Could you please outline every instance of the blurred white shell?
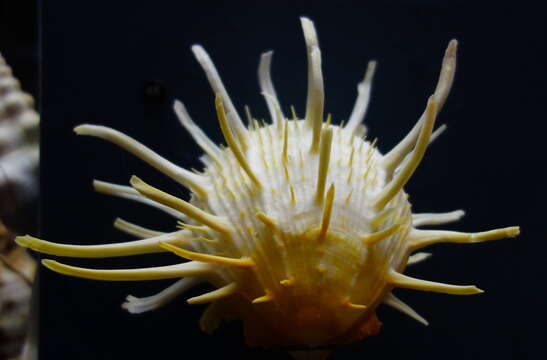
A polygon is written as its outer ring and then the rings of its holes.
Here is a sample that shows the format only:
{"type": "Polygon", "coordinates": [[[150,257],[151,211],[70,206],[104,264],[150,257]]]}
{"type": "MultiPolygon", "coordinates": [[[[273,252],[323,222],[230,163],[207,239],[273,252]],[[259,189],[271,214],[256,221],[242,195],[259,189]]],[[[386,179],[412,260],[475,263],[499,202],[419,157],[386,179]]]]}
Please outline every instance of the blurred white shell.
{"type": "Polygon", "coordinates": [[[14,236],[0,222],[0,358],[5,359],[9,359],[13,358],[20,353],[28,326],[29,312],[30,308],[31,284],[33,280],[36,267],[36,263],[29,255],[26,250],[18,246],[13,242],[14,236]]]}
{"type": "Polygon", "coordinates": [[[195,284],[206,280],[217,289],[187,300],[191,304],[210,303],[201,320],[202,329],[209,332],[216,328],[221,319],[240,318],[244,321],[246,341],[251,345],[308,348],[347,343],[377,333],[380,325],[374,311],[380,303],[387,303],[427,325],[427,321],[394,296],[390,290],[397,287],[464,295],[482,292],[474,286],[458,286],[419,280],[403,275],[406,266],[425,259],[429,254],[412,252],[436,242],[474,242],[516,236],[520,229],[513,227],[478,233],[466,233],[415,229],[422,225],[440,224],[458,220],[463,214],[462,210],[438,214],[412,214],[408,196],[402,189],[420,162],[431,139],[436,116],[446,99],[454,77],[457,43],[453,39],[447,48],[437,86],[417,124],[392,151],[383,156],[373,144],[363,139],[366,129],[361,123],[367,109],[375,64],[371,62],[364,80],[359,85],[355,108],[345,126],[324,122],[324,97],[320,52],[313,22],[303,17],[302,24],[306,41],[308,62],[308,94],[305,119],[299,119],[293,112],[292,121],[285,117],[274,90],[270,75],[271,51],[262,56],[259,68],[259,80],[272,120],[272,124],[261,124],[247,112],[248,126],[243,124],[208,54],[199,44],[192,48],[216,95],[215,103],[220,126],[228,146],[220,147],[213,143],[191,119],[182,103],[176,102],[174,108],[182,124],[206,153],[202,158],[206,168],[199,174],[180,168],[133,139],[113,129],[101,126],[83,125],[76,127],[76,134],[96,136],[117,144],[191,190],[193,194],[188,202],[158,190],[136,177],[131,178],[131,187],[94,181],[96,191],[142,202],[160,209],[179,220],[180,230],[168,233],[146,229],[118,218],[115,227],[143,239],[137,241],[117,244],[81,246],[54,243],[27,236],[18,239],[19,243],[46,254],[76,257],[106,257],[170,251],[191,261],[157,268],[119,270],[94,270],[65,265],[52,260],[44,260],[44,265],[60,273],[92,279],[117,281],[182,278],[161,293],[147,298],[129,297],[123,307],[135,314],[159,307],[195,284]]]}
{"type": "Polygon", "coordinates": [[[0,54],[0,358],[13,358],[20,353],[28,327],[31,287],[36,267],[36,263],[25,250],[15,244],[13,232],[7,229],[1,221],[18,222],[17,217],[28,216],[20,211],[28,203],[36,200],[38,188],[37,176],[39,155],[38,136],[39,117],[33,108],[33,100],[31,96],[21,91],[19,81],[13,77],[10,67],[6,64],[4,59],[0,54]]]}
{"type": "Polygon", "coordinates": [[[18,215],[18,211],[28,203],[36,199],[38,190],[38,181],[37,176],[39,160],[39,117],[34,108],[34,101],[32,97],[21,90],[19,81],[12,74],[11,68],[5,62],[4,58],[0,55],[0,200],[0,219],[11,220],[18,215]]]}

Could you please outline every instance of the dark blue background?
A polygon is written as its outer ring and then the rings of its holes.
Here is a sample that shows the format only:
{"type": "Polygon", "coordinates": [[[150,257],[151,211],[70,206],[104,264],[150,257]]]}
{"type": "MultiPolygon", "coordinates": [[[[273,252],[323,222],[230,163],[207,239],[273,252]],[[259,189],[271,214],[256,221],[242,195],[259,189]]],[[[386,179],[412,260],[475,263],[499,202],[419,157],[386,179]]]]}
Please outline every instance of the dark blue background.
{"type": "MultiPolygon", "coordinates": [[[[268,116],[257,85],[256,72],[260,53],[274,48],[273,78],[284,109],[291,104],[303,115],[306,90],[305,48],[298,17],[308,15],[317,25],[323,57],[327,112],[332,112],[334,121],[348,118],[368,59],[379,60],[367,123],[381,150],[386,152],[402,138],[417,119],[434,87],[444,49],[451,37],[460,41],[458,68],[454,88],[438,121],[448,124],[448,132],[435,143],[406,189],[416,212],[465,209],[468,215],[458,224],[445,227],[465,231],[478,231],[519,224],[523,234],[517,239],[470,245],[433,245],[434,257],[408,271],[416,277],[456,284],[477,284],[486,294],[464,297],[401,290],[396,293],[432,323],[427,328],[388,308],[378,311],[384,326],[381,334],[335,353],[332,359],[369,358],[404,359],[514,359],[541,358],[539,351],[545,289],[545,183],[544,135],[546,82],[545,27],[542,11],[523,0],[518,5],[478,5],[474,2],[399,1],[365,2],[223,2],[42,2],[40,18],[41,53],[42,175],[42,235],[49,240],[80,245],[128,240],[110,226],[116,215],[154,228],[169,229],[174,225],[168,218],[144,207],[93,193],[90,182],[94,178],[125,184],[134,173],[170,192],[183,196],[187,192],[118,148],[97,139],[76,136],[71,130],[75,125],[88,122],[112,126],[131,135],[184,167],[199,167],[199,149],[179,125],[171,109],[174,98],[184,101],[193,117],[216,142],[222,140],[213,110],[213,96],[203,73],[190,51],[191,44],[202,43],[211,55],[238,110],[248,103],[257,117],[268,116]],[[155,86],[164,94],[150,95],[155,86]]],[[[196,324],[204,307],[185,305],[185,298],[201,290],[192,291],[162,310],[134,317],[119,308],[127,293],[145,297],[164,288],[171,282],[104,283],[66,277],[41,269],[41,359],[127,359],[213,357],[288,359],[284,352],[245,348],[239,323],[225,325],[212,337],[202,333],[196,324]]],[[[120,268],[161,265],[177,261],[171,255],[99,260],[66,260],[79,266],[120,268]]]]}

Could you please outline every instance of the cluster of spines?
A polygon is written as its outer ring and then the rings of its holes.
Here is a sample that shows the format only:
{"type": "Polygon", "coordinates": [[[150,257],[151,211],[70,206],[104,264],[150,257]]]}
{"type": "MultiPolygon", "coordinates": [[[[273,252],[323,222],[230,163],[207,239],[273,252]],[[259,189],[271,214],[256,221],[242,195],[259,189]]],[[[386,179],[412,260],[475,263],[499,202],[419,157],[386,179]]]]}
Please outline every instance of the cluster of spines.
{"type": "MultiPolygon", "coordinates": [[[[199,228],[206,233],[212,232],[237,250],[233,243],[234,225],[227,220],[151,186],[136,177],[131,177],[131,187],[96,181],[93,186],[101,192],[143,202],[163,210],[181,220],[191,219],[194,224],[181,223],[182,230],[168,234],[144,228],[120,219],[115,222],[116,228],[143,239],[119,244],[84,246],[56,244],[28,236],[18,238],[20,244],[47,254],[78,257],[97,257],[120,256],[168,251],[192,261],[176,265],[144,269],[120,270],[92,270],[65,265],[52,260],[43,260],[44,265],[60,273],[101,280],[140,280],[191,277],[179,281],[157,296],[140,299],[130,297],[125,307],[134,312],[144,311],[160,305],[167,298],[171,298],[204,278],[216,276],[217,266],[256,271],[256,261],[247,257],[228,257],[185,249],[185,244],[197,239],[192,234],[199,228]]],[[[378,194],[373,204],[378,216],[373,221],[379,230],[363,236],[364,246],[373,246],[405,229],[411,239],[407,253],[436,242],[475,242],[515,236],[519,229],[514,227],[473,234],[409,229],[407,225],[396,222],[385,228],[378,228],[395,212],[394,199],[401,196],[401,191],[420,162],[430,140],[436,116],[447,97],[455,72],[456,41],[452,40],[446,51],[437,87],[428,102],[425,112],[407,136],[375,166],[386,172],[389,182],[378,194]]],[[[251,193],[258,191],[263,187],[260,177],[252,168],[246,156],[250,131],[259,131],[260,124],[248,112],[249,128],[245,127],[232,102],[209,56],[202,47],[196,45],[192,49],[203,68],[216,95],[215,103],[220,126],[229,148],[224,149],[214,144],[191,119],[182,103],[175,102],[175,110],[181,122],[208,156],[213,166],[222,169],[222,158],[227,150],[231,152],[248,181],[239,173],[240,182],[251,193]]],[[[323,123],[324,99],[320,52],[313,23],[304,17],[302,21],[308,56],[308,95],[304,125],[311,129],[310,152],[319,154],[315,201],[323,207],[317,239],[323,241],[329,230],[336,191],[334,184],[328,184],[327,179],[334,128],[323,123]]],[[[82,125],[75,128],[76,134],[100,137],[118,145],[191,190],[198,199],[207,200],[210,183],[205,176],[179,167],[135,140],[115,130],[102,126],[82,125]]],[[[287,162],[289,121],[283,115],[270,77],[271,51],[262,56],[259,68],[259,80],[273,123],[267,130],[281,132],[283,138],[280,162],[287,162]]],[[[358,95],[354,110],[343,129],[351,133],[347,141],[352,142],[355,136],[362,136],[366,130],[361,123],[367,109],[375,66],[375,62],[370,62],[363,83],[358,84],[358,95]]],[[[478,289],[472,286],[455,286],[414,279],[390,269],[386,276],[387,286],[459,294],[478,293],[478,289]]],[[[234,281],[206,294],[187,300],[191,303],[210,302],[236,293],[241,285],[234,281]]],[[[444,223],[458,219],[463,213],[458,211],[453,213],[413,215],[415,224],[423,225],[444,223]]],[[[422,318],[389,293],[384,302],[424,322],[422,318]]],[[[256,210],[255,216],[264,226],[276,229],[277,222],[266,214],[256,210]]],[[[275,294],[266,288],[264,294],[252,299],[253,304],[274,300],[275,294]]],[[[427,254],[420,253],[410,257],[408,263],[415,263],[427,258],[427,254]]],[[[342,305],[361,310],[367,306],[345,301],[342,305]]],[[[283,286],[292,286],[297,279],[290,277],[279,282],[283,286]]],[[[290,187],[291,204],[299,201],[290,187]]],[[[295,118],[292,122],[297,130],[300,122],[295,118]]],[[[346,197],[346,203],[352,197],[353,189],[346,197]]],[[[290,179],[289,171],[285,169],[284,177],[290,179]]],[[[348,162],[355,161],[353,151],[348,162]]],[[[350,171],[347,182],[354,176],[350,171]]],[[[440,127],[437,134],[445,128],[440,127]]]]}

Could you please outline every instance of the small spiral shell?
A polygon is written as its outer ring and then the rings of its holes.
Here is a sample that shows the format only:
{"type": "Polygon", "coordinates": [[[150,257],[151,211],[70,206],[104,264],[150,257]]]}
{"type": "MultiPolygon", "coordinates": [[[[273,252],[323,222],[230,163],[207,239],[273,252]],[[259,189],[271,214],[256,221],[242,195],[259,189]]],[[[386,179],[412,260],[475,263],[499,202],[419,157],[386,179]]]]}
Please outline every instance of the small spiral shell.
{"type": "Polygon", "coordinates": [[[34,109],[34,100],[30,95],[22,91],[19,82],[13,75],[11,69],[6,63],[4,59],[0,54],[0,200],[0,217],[12,227],[17,227],[18,218],[27,214],[21,214],[22,210],[36,200],[38,193],[39,133],[39,116],[34,109]]]}
{"type": "Polygon", "coordinates": [[[38,140],[38,116],[33,108],[33,100],[31,96],[21,91],[19,82],[12,74],[11,69],[5,62],[4,58],[0,54],[0,358],[12,358],[20,354],[28,325],[31,291],[31,287],[36,267],[36,263],[25,250],[15,244],[13,231],[17,224],[26,222],[17,220],[27,215],[22,213],[21,208],[36,200],[37,194],[38,140]],[[10,229],[3,223],[10,224],[10,229]]]}

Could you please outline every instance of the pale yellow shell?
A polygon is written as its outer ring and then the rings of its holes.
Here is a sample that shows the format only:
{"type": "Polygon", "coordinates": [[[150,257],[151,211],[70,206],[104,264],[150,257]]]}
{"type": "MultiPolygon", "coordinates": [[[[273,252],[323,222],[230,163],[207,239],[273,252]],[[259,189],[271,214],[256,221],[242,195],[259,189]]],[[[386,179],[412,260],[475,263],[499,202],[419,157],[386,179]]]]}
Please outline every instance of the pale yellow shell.
{"type": "Polygon", "coordinates": [[[457,44],[453,39],[448,46],[435,92],[428,101],[425,112],[412,130],[392,151],[383,155],[363,137],[367,129],[361,124],[367,107],[375,64],[371,62],[364,80],[359,85],[355,110],[345,125],[333,125],[323,114],[323,87],[320,52],[313,23],[303,17],[302,24],[306,41],[309,67],[308,98],[304,120],[293,114],[290,121],[284,114],[277,99],[269,73],[271,53],[263,54],[259,70],[259,79],[272,119],[272,124],[261,124],[248,114],[248,126],[244,125],[229,97],[210,58],[201,46],[194,46],[193,51],[206,73],[216,96],[215,103],[220,126],[228,146],[218,148],[191,119],[182,103],[176,102],[174,108],[181,122],[205,152],[203,172],[195,173],[176,166],[128,136],[104,126],[80,125],[75,133],[100,137],[119,145],[190,189],[193,194],[188,202],[154,188],[137,177],[131,177],[131,187],[95,181],[95,189],[100,192],[144,202],[161,209],[180,220],[180,230],[163,234],[117,219],[115,226],[143,240],[111,245],[81,246],[56,244],[28,236],[19,238],[19,243],[47,254],[80,257],[120,256],[169,251],[191,261],[157,268],[122,270],[94,270],[70,266],[44,259],[44,265],[60,273],[100,280],[134,280],[183,278],[161,293],[147,298],[129,297],[123,307],[134,314],[157,308],[197,283],[208,280],[217,290],[187,300],[190,304],[210,303],[201,320],[201,328],[209,333],[217,327],[221,319],[240,318],[245,322],[246,341],[251,345],[311,348],[351,342],[378,332],[380,326],[374,311],[379,304],[386,303],[425,323],[424,319],[390,293],[394,286],[456,294],[474,294],[482,291],[473,286],[458,286],[419,280],[403,275],[405,266],[425,259],[429,254],[412,252],[436,242],[473,242],[517,236],[518,226],[479,233],[466,233],[415,229],[422,225],[441,224],[457,220],[464,214],[461,210],[438,214],[412,214],[408,197],[403,188],[420,162],[430,141],[436,117],[448,94],[454,76],[457,44]]]}

